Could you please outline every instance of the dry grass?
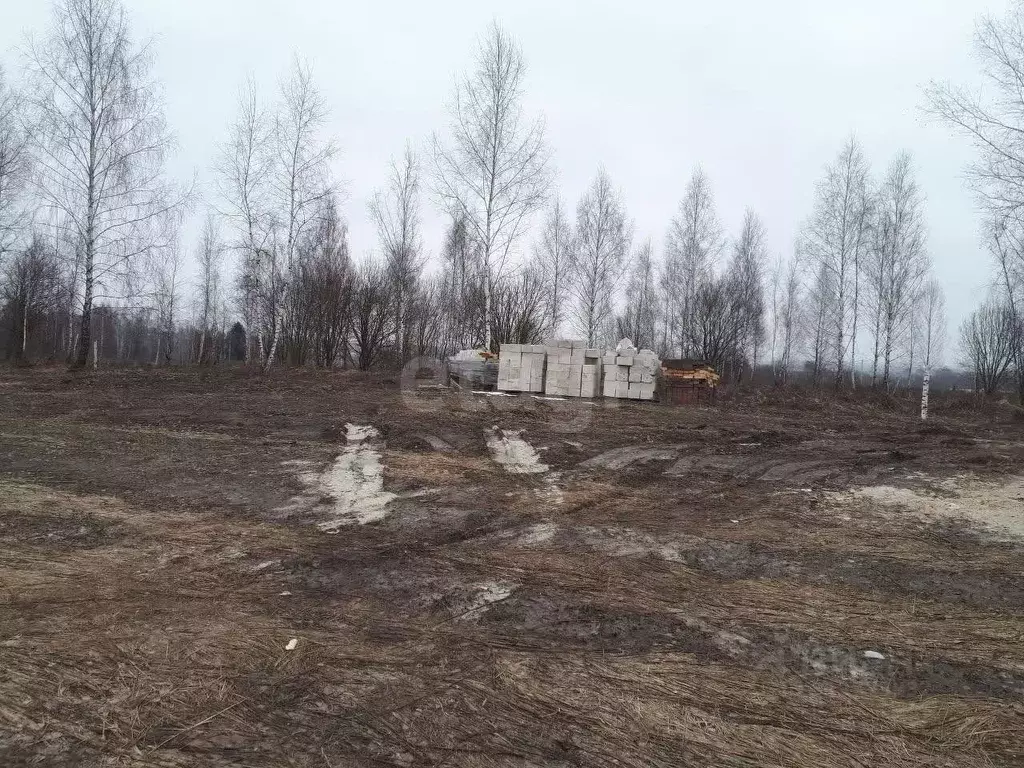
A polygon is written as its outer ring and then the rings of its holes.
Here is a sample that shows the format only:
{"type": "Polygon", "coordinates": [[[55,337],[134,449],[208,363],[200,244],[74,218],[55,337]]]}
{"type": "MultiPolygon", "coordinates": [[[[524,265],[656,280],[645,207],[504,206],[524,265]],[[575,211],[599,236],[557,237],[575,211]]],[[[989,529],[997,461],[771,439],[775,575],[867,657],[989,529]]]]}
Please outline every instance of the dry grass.
{"type": "MultiPolygon", "coordinates": [[[[146,486],[132,475],[107,481],[124,489],[104,495],[0,477],[0,765],[81,766],[456,766],[518,768],[529,766],[872,768],[1004,768],[1024,764],[1024,616],[1014,603],[1002,608],[983,582],[987,574],[1019,574],[1020,549],[991,546],[934,525],[888,519],[868,507],[850,521],[817,504],[818,496],[727,483],[576,472],[552,450],[545,456],[559,472],[560,503],[551,502],[542,477],[505,477],[479,451],[412,451],[413,437],[384,451],[388,481],[406,489],[440,488],[441,502],[406,499],[385,523],[328,535],[298,523],[276,524],[232,506],[231,469],[254,496],[281,483],[284,458],[323,461],[335,447],[317,439],[318,429],[217,439],[181,417],[181,424],[96,428],[103,438],[76,422],[48,442],[26,425],[7,425],[0,439],[59,463],[88,440],[103,440],[104,457],[126,452],[140,474],[155,460],[187,461],[197,488],[146,486]],[[958,571],[980,584],[977,599],[923,599],[894,579],[905,572],[918,580],[958,571]],[[723,551],[755,563],[789,562],[790,570],[722,574],[708,557],[723,551]],[[488,582],[511,585],[513,593],[482,610],[466,612],[467,595],[488,582]],[[516,534],[541,521],[551,524],[552,537],[524,543],[516,534]],[[843,564],[856,577],[865,568],[882,568],[871,583],[842,582],[843,564]],[[887,658],[873,667],[861,657],[864,649],[880,650],[887,658]],[[636,552],[612,547],[625,531],[636,552]],[[603,550],[586,532],[607,537],[603,550]],[[657,554],[671,546],[675,560],[657,554]]],[[[480,438],[480,424],[470,423],[465,433],[480,438]]],[[[474,408],[462,405],[450,428],[474,408]]]]}
{"type": "MultiPolygon", "coordinates": [[[[666,766],[684,764],[734,766],[988,766],[994,754],[1004,761],[1024,758],[1024,712],[1000,702],[950,697],[900,698],[869,687],[845,688],[830,679],[715,663],[684,653],[657,651],[623,655],[506,633],[499,626],[389,615],[384,605],[342,594],[326,598],[320,615],[303,595],[282,596],[252,566],[265,551],[283,557],[302,551],[306,532],[272,525],[131,511],[114,498],[72,496],[29,485],[6,483],[0,508],[48,519],[61,510],[118,527],[112,544],[43,554],[5,538],[3,626],[21,628],[0,642],[0,724],[10,759],[33,754],[39,764],[151,765],[571,765],[666,766]],[[296,651],[283,650],[291,636],[300,639],[296,651]]],[[[918,652],[967,663],[999,654],[1011,666],[1024,665],[1024,620],[870,600],[862,594],[784,583],[742,581],[721,585],[682,565],[633,561],[602,569],[589,556],[543,551],[466,550],[437,556],[460,573],[508,580],[525,593],[569,593],[577,604],[653,616],[678,615],[713,626],[778,627],[814,634],[817,640],[887,648],[912,645],[918,652]]]]}

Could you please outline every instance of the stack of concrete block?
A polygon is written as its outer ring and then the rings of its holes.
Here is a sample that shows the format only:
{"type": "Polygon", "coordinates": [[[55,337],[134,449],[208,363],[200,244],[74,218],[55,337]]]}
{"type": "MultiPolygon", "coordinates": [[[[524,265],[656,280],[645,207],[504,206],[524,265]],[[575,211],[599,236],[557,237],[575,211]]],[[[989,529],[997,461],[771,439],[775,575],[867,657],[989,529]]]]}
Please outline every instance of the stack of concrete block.
{"type": "Polygon", "coordinates": [[[547,367],[544,390],[545,394],[551,396],[592,398],[599,396],[602,377],[601,351],[587,346],[585,342],[572,340],[556,340],[546,345],[547,367]]]}
{"type": "Polygon", "coordinates": [[[655,377],[660,367],[660,360],[652,350],[638,350],[624,339],[614,351],[608,351],[603,355],[604,373],[603,393],[605,397],[624,399],[653,400],[655,395],[655,377]]]}
{"type": "Polygon", "coordinates": [[[544,392],[545,363],[546,353],[544,345],[501,344],[499,352],[499,361],[497,389],[504,391],[513,391],[539,393],[544,392]]]}

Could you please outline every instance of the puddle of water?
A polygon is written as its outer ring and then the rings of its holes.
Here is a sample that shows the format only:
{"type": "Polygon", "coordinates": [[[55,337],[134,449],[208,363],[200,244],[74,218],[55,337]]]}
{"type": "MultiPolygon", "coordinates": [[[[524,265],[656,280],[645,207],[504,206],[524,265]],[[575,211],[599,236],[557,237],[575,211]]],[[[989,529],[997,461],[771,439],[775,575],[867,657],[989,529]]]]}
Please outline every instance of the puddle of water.
{"type": "Polygon", "coordinates": [[[493,426],[490,430],[485,430],[485,439],[493,460],[511,474],[537,474],[549,471],[549,466],[541,462],[537,450],[521,437],[522,431],[501,430],[493,426]]]}

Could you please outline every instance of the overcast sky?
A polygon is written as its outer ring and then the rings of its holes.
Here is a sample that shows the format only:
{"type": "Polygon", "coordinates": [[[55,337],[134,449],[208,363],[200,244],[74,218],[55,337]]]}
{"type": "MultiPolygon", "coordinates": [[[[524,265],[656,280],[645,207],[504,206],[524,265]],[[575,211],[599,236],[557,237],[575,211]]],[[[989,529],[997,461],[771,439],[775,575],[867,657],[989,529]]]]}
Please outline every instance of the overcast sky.
{"type": "MultiPolygon", "coordinates": [[[[433,131],[446,128],[445,106],[456,74],[469,66],[477,39],[495,17],[520,40],[528,63],[527,112],[544,114],[557,168],[560,195],[573,206],[602,163],[620,188],[636,227],[636,240],[651,237],[660,255],[666,230],[694,167],[701,163],[713,183],[720,217],[730,234],[737,233],[746,206],[764,219],[773,253],[790,255],[796,230],[811,208],[814,183],[851,133],[861,140],[877,174],[900,148],[911,150],[926,201],[930,251],[947,294],[951,332],[983,295],[991,270],[978,236],[979,216],[963,181],[963,168],[972,155],[968,144],[922,114],[922,88],[932,79],[977,82],[970,46],[977,15],[1005,10],[1007,3],[982,0],[775,0],[626,2],[547,0],[342,3],[328,0],[126,0],[136,38],[155,43],[155,74],[164,85],[167,117],[180,145],[168,171],[183,181],[195,176],[209,189],[209,166],[233,116],[239,87],[250,73],[270,95],[295,52],[309,61],[332,112],[330,128],[343,150],[334,169],[349,191],[343,207],[357,256],[375,246],[365,204],[375,188],[383,184],[390,155],[400,152],[407,139],[422,148],[433,131]]],[[[8,76],[17,79],[25,31],[46,29],[52,12],[48,0],[4,1],[0,46],[8,76]]],[[[425,242],[432,255],[439,251],[443,221],[428,199],[424,204],[425,242]]]]}

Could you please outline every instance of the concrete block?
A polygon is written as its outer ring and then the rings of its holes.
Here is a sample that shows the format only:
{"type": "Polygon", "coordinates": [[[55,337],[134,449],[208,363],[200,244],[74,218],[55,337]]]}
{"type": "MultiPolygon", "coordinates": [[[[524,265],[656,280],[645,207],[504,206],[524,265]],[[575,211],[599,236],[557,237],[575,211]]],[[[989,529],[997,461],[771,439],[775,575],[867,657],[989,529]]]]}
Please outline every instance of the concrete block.
{"type": "Polygon", "coordinates": [[[507,343],[500,345],[499,351],[499,357],[507,353],[510,354],[521,354],[524,350],[523,345],[517,344],[507,343]]]}
{"type": "Polygon", "coordinates": [[[616,360],[616,364],[620,366],[632,366],[635,359],[631,356],[617,356],[616,360]]]}
{"type": "Polygon", "coordinates": [[[635,369],[631,367],[628,376],[628,380],[631,384],[634,383],[640,383],[642,375],[640,371],[633,370],[635,369]]]}
{"type": "Polygon", "coordinates": [[[616,398],[627,398],[629,392],[628,383],[622,382],[616,382],[616,398]]]}
{"type": "Polygon", "coordinates": [[[621,382],[628,382],[629,378],[629,372],[628,367],[621,366],[617,366],[615,372],[615,377],[616,381],[621,382]]]}
{"type": "Polygon", "coordinates": [[[654,380],[654,375],[650,373],[641,373],[641,382],[647,384],[653,384],[654,380]]]}

